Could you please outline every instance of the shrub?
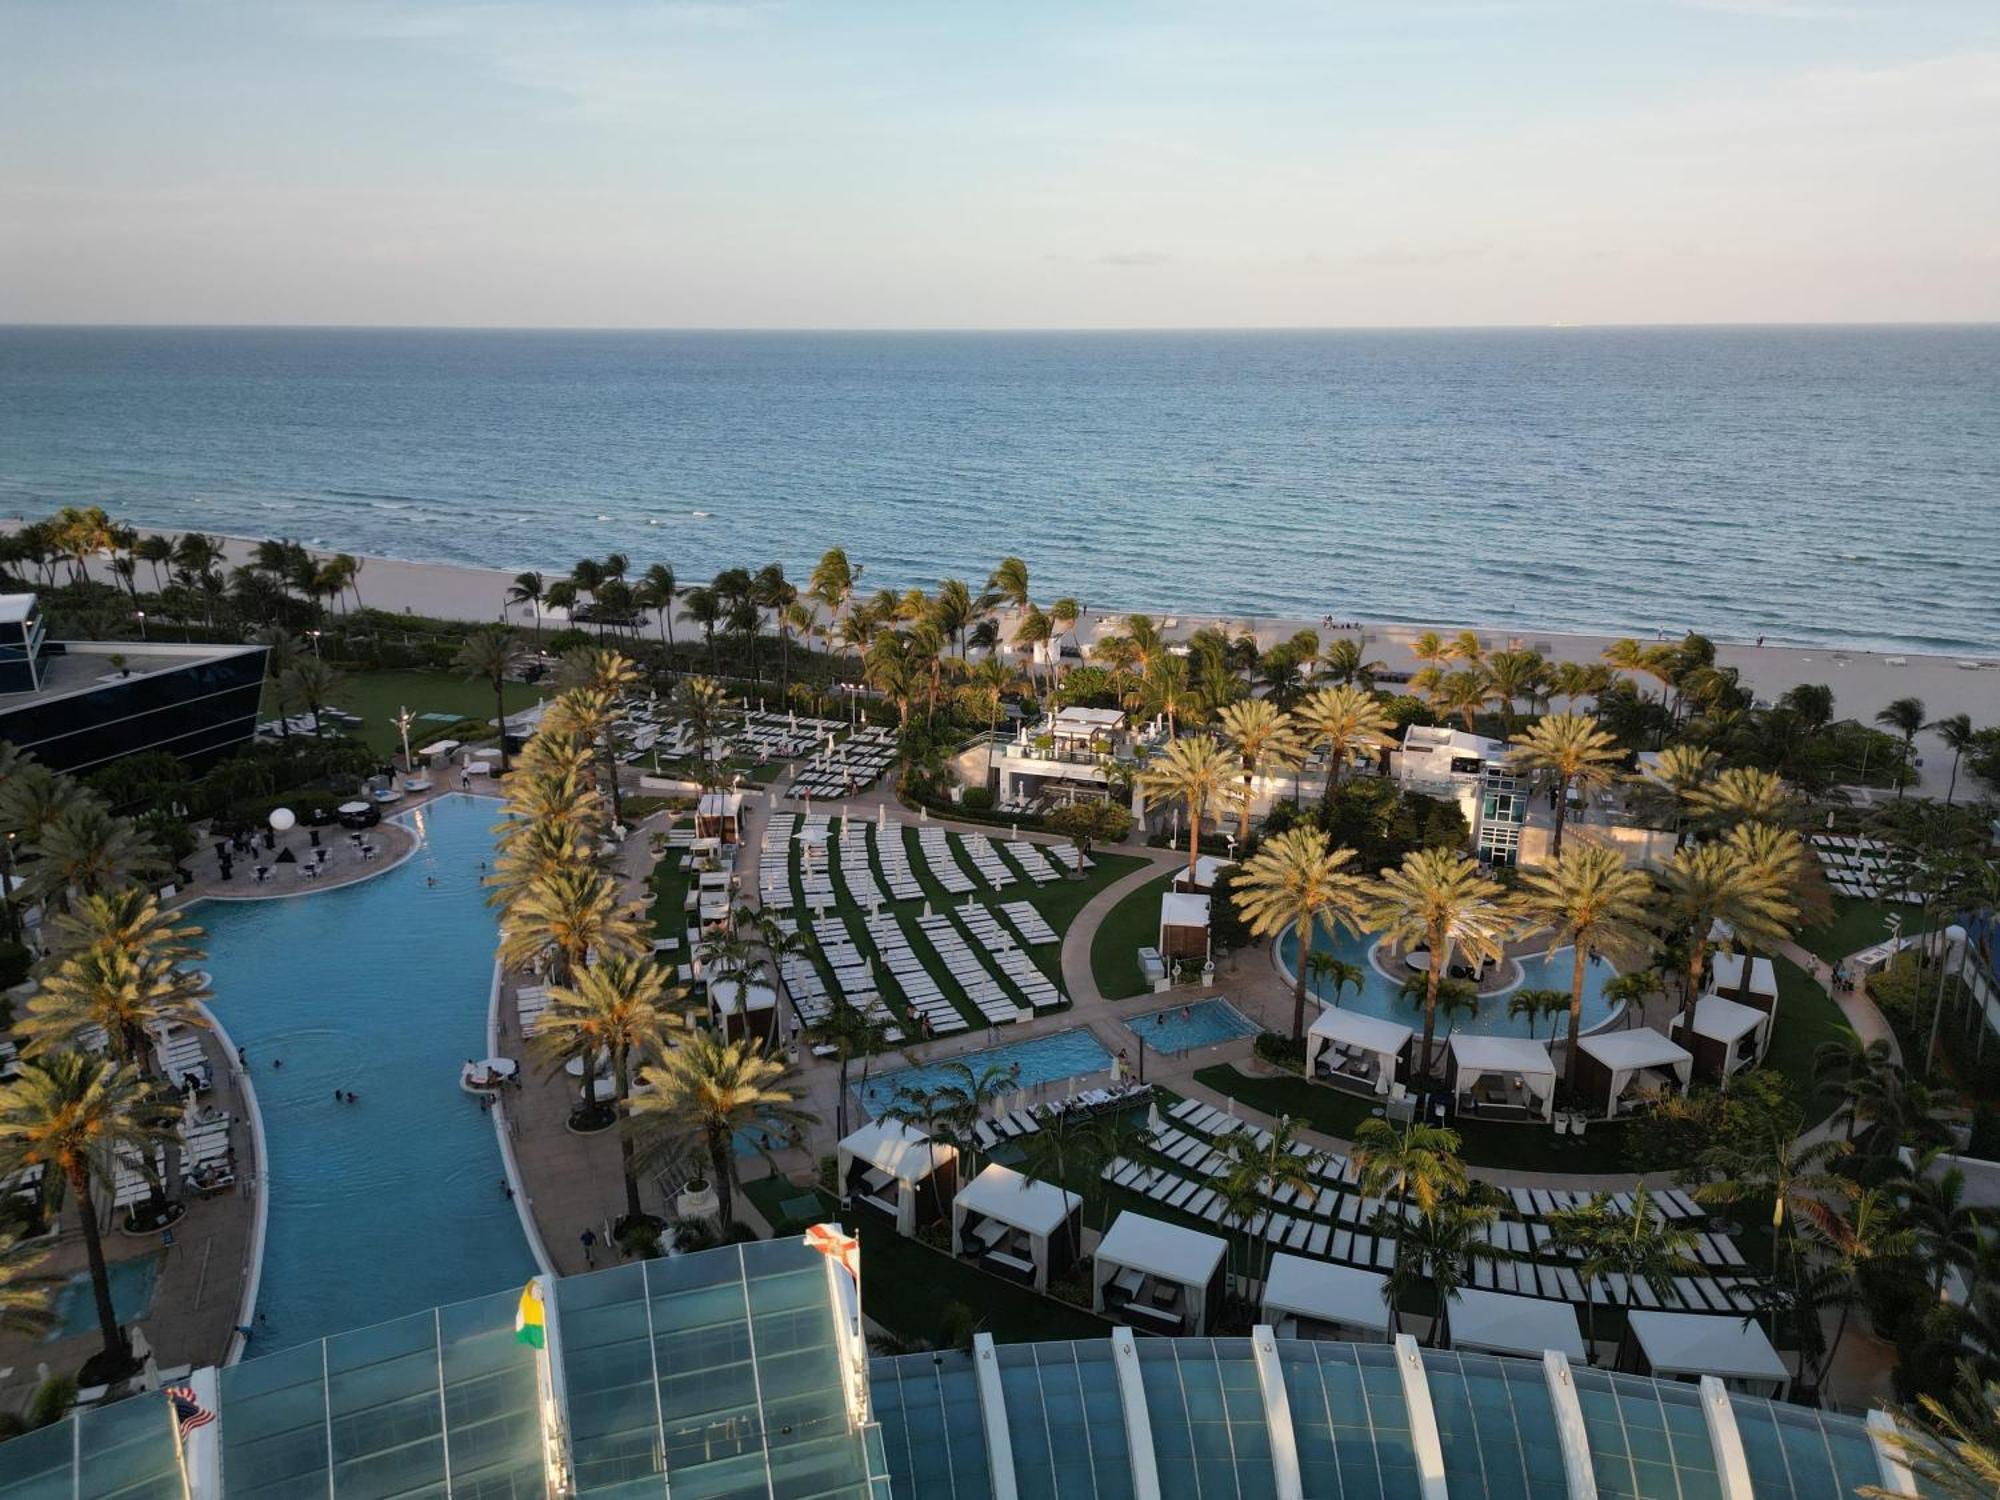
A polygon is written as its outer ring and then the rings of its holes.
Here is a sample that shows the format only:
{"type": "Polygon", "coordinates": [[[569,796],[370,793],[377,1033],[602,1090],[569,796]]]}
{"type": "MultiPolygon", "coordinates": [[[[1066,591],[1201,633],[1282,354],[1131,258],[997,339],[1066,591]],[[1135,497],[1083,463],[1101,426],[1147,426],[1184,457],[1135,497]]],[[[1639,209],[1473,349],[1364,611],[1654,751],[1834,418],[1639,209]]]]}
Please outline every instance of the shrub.
{"type": "Polygon", "coordinates": [[[967,788],[963,793],[961,807],[966,810],[983,812],[990,811],[994,804],[994,794],[990,788],[980,786],[967,788]]]}
{"type": "Polygon", "coordinates": [[[1307,1047],[1303,1039],[1294,1042],[1287,1034],[1263,1030],[1257,1036],[1254,1045],[1255,1055],[1264,1061],[1298,1071],[1303,1069],[1307,1047]]]}

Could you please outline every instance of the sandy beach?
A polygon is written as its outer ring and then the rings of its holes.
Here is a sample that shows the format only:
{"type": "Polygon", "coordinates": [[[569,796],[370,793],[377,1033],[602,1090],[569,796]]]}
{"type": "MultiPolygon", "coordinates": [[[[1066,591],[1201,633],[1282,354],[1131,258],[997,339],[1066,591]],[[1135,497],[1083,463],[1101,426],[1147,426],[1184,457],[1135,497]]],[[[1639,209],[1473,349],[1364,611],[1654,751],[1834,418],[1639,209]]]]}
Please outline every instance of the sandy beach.
{"type": "MultiPolygon", "coordinates": [[[[1798,682],[1825,683],[1834,691],[1837,716],[1868,721],[1890,701],[1911,695],[1922,700],[1932,720],[1964,712],[1980,727],[2000,723],[2000,657],[1942,656],[1833,647],[1771,646],[1718,641],[1718,662],[1738,670],[1744,683],[1760,698],[1773,699],[1798,682]]],[[[1428,625],[1382,625],[1361,621],[1358,630],[1326,630],[1321,620],[1246,616],[1156,615],[1169,639],[1182,640],[1204,625],[1221,623],[1233,633],[1250,631],[1264,647],[1306,628],[1318,631],[1325,643],[1342,634],[1364,638],[1368,655],[1392,671],[1409,672],[1417,667],[1410,644],[1428,628],[1449,636],[1467,628],[1477,632],[1487,649],[1533,648],[1552,661],[1595,662],[1616,636],[1488,629],[1468,621],[1441,621],[1428,625]]],[[[516,572],[366,556],[358,580],[360,599],[375,609],[461,620],[504,621],[526,629],[534,622],[533,610],[505,599],[516,572]]],[[[1950,773],[1950,753],[1930,734],[1917,737],[1923,792],[1943,797],[1950,773]]],[[[1092,608],[1078,625],[1077,636],[1085,645],[1120,628],[1123,614],[1092,608]]],[[[224,535],[224,550],[232,566],[249,560],[255,539],[224,535]]],[[[1010,613],[1000,615],[1004,639],[1012,631],[1010,613]]],[[[564,619],[561,611],[543,611],[543,621],[564,619]]],[[[108,570],[97,564],[92,576],[109,578],[108,570]]]]}

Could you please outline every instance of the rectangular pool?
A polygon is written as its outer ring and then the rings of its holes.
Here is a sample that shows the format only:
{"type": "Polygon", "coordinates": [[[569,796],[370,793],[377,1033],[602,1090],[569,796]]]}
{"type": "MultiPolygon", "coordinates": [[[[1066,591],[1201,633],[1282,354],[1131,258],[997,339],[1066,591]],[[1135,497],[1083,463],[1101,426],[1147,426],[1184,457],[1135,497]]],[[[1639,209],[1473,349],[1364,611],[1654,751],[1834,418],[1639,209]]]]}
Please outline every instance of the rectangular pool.
{"type": "Polygon", "coordinates": [[[1153,1050],[1169,1054],[1180,1054],[1254,1035],[1260,1028],[1223,998],[1217,997],[1129,1018],[1125,1024],[1153,1050]]]}
{"type": "MultiPolygon", "coordinates": [[[[157,1253],[107,1263],[107,1279],[115,1315],[122,1325],[147,1316],[152,1303],[161,1266],[161,1256],[157,1253]]],[[[93,1332],[99,1327],[90,1274],[86,1270],[71,1277],[57,1289],[51,1310],[57,1321],[45,1337],[50,1341],[93,1332]]]]}
{"type": "Polygon", "coordinates": [[[953,1075],[943,1064],[963,1061],[977,1073],[989,1066],[1019,1065],[1018,1087],[1029,1089],[1111,1069],[1112,1055],[1088,1029],[1075,1028],[1024,1041],[995,1046],[871,1076],[860,1096],[871,1114],[877,1114],[890,1103],[899,1088],[935,1088],[953,1075]]]}

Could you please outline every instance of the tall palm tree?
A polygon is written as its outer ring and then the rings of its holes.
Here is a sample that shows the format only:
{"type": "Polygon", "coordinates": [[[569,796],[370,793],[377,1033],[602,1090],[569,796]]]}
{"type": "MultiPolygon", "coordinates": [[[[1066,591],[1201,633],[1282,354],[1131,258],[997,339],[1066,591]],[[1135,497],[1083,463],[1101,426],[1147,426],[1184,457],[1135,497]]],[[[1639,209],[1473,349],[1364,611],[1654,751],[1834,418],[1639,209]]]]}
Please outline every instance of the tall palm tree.
{"type": "Polygon", "coordinates": [[[1480,873],[1476,862],[1451,850],[1420,849],[1406,855],[1400,867],[1384,870],[1374,890],[1374,904],[1366,919],[1369,930],[1379,930],[1398,947],[1427,946],[1429,955],[1426,986],[1423,1050],[1418,1066],[1430,1076],[1439,986],[1453,948],[1477,965],[1500,956],[1513,927],[1500,886],[1480,873]]]}
{"type": "Polygon", "coordinates": [[[1530,1039],[1535,1038],[1535,1028],[1542,1017],[1560,1014],[1570,1009],[1571,993],[1565,990],[1521,987],[1508,997],[1507,1014],[1510,1019],[1527,1019],[1530,1039]]]}
{"type": "Polygon", "coordinates": [[[1671,1302],[1675,1279],[1702,1274],[1693,1252],[1700,1237],[1682,1221],[1668,1219],[1652,1206],[1645,1183],[1636,1183],[1628,1209],[1609,1215],[1599,1250],[1604,1269],[1622,1278],[1626,1289],[1623,1308],[1628,1320],[1642,1284],[1651,1289],[1661,1302],[1671,1302]]]}
{"type": "Polygon", "coordinates": [[[1686,798],[1687,806],[1698,816],[1720,828],[1747,821],[1781,824],[1798,804],[1780,778],[1767,771],[1749,767],[1733,767],[1690,789],[1686,798]]]}
{"type": "Polygon", "coordinates": [[[115,1057],[146,1079],[155,1076],[153,1040],[156,1033],[174,1025],[204,1028],[209,1024],[197,1005],[209,994],[198,972],[182,969],[170,960],[123,950],[89,947],[70,953],[44,974],[19,1026],[29,1056],[77,1046],[82,1035],[95,1026],[104,1029],[115,1057]]]}
{"type": "Polygon", "coordinates": [[[1820,1044],[1813,1057],[1813,1076],[1816,1094],[1835,1103],[1832,1119],[1845,1122],[1844,1139],[1853,1141],[1862,1116],[1858,1101],[1866,1094],[1877,1091],[1889,1075],[1900,1072],[1890,1041],[1882,1037],[1864,1043],[1857,1033],[1846,1031],[1837,1039],[1820,1044]]]}
{"type": "Polygon", "coordinates": [[[1461,1155],[1461,1138],[1454,1130],[1413,1120],[1400,1127],[1379,1116],[1359,1123],[1350,1156],[1363,1195],[1382,1199],[1394,1190],[1397,1224],[1407,1221],[1409,1205],[1413,1200],[1420,1214],[1433,1214],[1448,1195],[1465,1193],[1469,1182],[1461,1155]]]}
{"type": "Polygon", "coordinates": [[[913,705],[923,686],[925,665],[910,631],[890,630],[878,634],[867,647],[862,662],[863,679],[868,685],[896,704],[899,715],[899,729],[908,730],[913,705]]]}
{"type": "Polygon", "coordinates": [[[1450,1348],[1450,1306],[1462,1289],[1473,1280],[1473,1268],[1480,1263],[1508,1257],[1488,1240],[1487,1231],[1500,1214],[1497,1206],[1483,1195],[1454,1194],[1441,1200],[1432,1211],[1419,1214],[1414,1221],[1396,1226],[1395,1261],[1383,1284],[1383,1296],[1396,1309],[1418,1288],[1429,1288],[1437,1309],[1428,1340],[1430,1347],[1450,1348]]]}
{"type": "Polygon", "coordinates": [[[1840,1315],[1812,1384],[1822,1390],[1833,1367],[1854,1305],[1860,1300],[1860,1282],[1866,1267],[1876,1261],[1897,1261],[1911,1257],[1918,1246],[1915,1230],[1903,1223],[1892,1189],[1882,1185],[1865,1187],[1848,1181],[1840,1187],[1841,1206],[1833,1213],[1809,1220],[1807,1231],[1825,1267],[1838,1283],[1840,1315]]]}
{"type": "Polygon", "coordinates": [[[1020,1077],[1020,1064],[984,1063],[976,1067],[959,1057],[939,1064],[941,1076],[932,1107],[935,1118],[943,1124],[966,1164],[965,1171],[972,1176],[978,1172],[978,1149],[976,1129],[987,1109],[1016,1087],[1020,1077]]]}
{"type": "MultiPolygon", "coordinates": [[[[1020,1138],[1021,1159],[1016,1167],[1027,1182],[1040,1182],[1066,1191],[1073,1176],[1081,1179],[1094,1170],[1090,1165],[1092,1128],[1097,1123],[1079,1111],[1053,1111],[1041,1124],[1040,1128],[1020,1138]]],[[[1081,1215],[1065,1218],[1063,1262],[1072,1264],[1080,1253],[1081,1215]]]]}
{"type": "Polygon", "coordinates": [[[1433,700],[1439,711],[1460,716],[1468,734],[1474,730],[1477,716],[1495,696],[1492,679],[1484,666],[1477,665],[1442,674],[1435,682],[1433,700]]]}
{"type": "Polygon", "coordinates": [[[323,710],[331,701],[338,686],[339,676],[335,669],[318,656],[307,655],[297,658],[278,675],[277,696],[281,711],[302,710],[313,717],[315,738],[324,736],[323,710]]]}
{"type": "MultiPolygon", "coordinates": [[[[1938,1500],[1987,1500],[2000,1491],[2000,1381],[1983,1377],[1971,1361],[1960,1362],[1955,1388],[1948,1402],[1928,1393],[1920,1397],[1916,1412],[1903,1412],[1892,1430],[1884,1434],[1889,1447],[1921,1483],[1923,1493],[1938,1500]]],[[[1867,1500],[1895,1500],[1908,1492],[1866,1485],[1858,1493],[1867,1500]]]]}
{"type": "Polygon", "coordinates": [[[671,1051],[649,1063],[641,1075],[652,1088],[632,1098],[627,1128],[634,1134],[640,1166],[678,1157],[692,1149],[704,1153],[719,1202],[721,1224],[725,1234],[735,1226],[734,1200],[739,1184],[734,1143],[738,1131],[766,1125],[807,1127],[818,1118],[799,1106],[796,1073],[781,1057],[767,1054],[761,1039],[730,1040],[705,1031],[694,1031],[671,1051]]]}
{"type": "Polygon", "coordinates": [[[493,691],[496,711],[495,722],[501,750],[501,771],[504,776],[511,768],[507,744],[505,685],[508,674],[514,670],[518,659],[518,643],[512,631],[503,626],[490,626],[472,632],[464,639],[454,659],[454,669],[463,675],[485,681],[493,691]]]}
{"type": "Polygon", "coordinates": [[[1775,1281],[1798,1216],[1816,1219],[1830,1212],[1825,1198],[1839,1188],[1841,1180],[1829,1169],[1832,1162],[1849,1150],[1847,1142],[1829,1138],[1807,1140],[1797,1136],[1795,1112],[1777,1111],[1748,1132],[1712,1144],[1698,1159],[1708,1179],[1695,1188],[1694,1197],[1705,1204],[1771,1200],[1771,1275],[1775,1281]]]}
{"type": "Polygon", "coordinates": [[[1326,646],[1321,658],[1323,670],[1337,685],[1358,687],[1372,692],[1378,674],[1384,670],[1384,663],[1366,659],[1363,642],[1343,637],[1326,646]]]}
{"type": "Polygon", "coordinates": [[[541,640],[540,611],[545,598],[545,578],[540,572],[525,571],[516,575],[513,581],[506,590],[505,599],[508,604],[528,603],[533,613],[533,623],[536,639],[541,640]]]}
{"type": "Polygon", "coordinates": [[[546,963],[554,984],[569,984],[585,969],[587,957],[594,951],[601,957],[617,951],[635,951],[639,941],[638,908],[620,901],[616,880],[594,868],[558,869],[519,893],[506,911],[499,951],[504,962],[517,967],[546,963]]]}
{"type": "Polygon", "coordinates": [[[1545,772],[1556,778],[1555,822],[1551,856],[1560,856],[1567,813],[1567,796],[1572,787],[1584,792],[1610,782],[1622,755],[1614,738],[1589,717],[1572,713],[1546,715],[1509,742],[1515,747],[1510,759],[1521,768],[1545,772]]]}
{"type": "Polygon", "coordinates": [[[588,696],[600,764],[614,823],[623,823],[622,795],[618,783],[617,700],[637,689],[640,675],[634,663],[618,651],[582,648],[565,655],[558,681],[566,688],[579,689],[588,696]]]}
{"type": "Polygon", "coordinates": [[[1147,797],[1181,802],[1186,809],[1188,829],[1188,878],[1192,884],[1197,878],[1201,824],[1210,807],[1225,798],[1237,768],[1237,759],[1204,734],[1175,740],[1138,775],[1139,786],[1147,797]]]}
{"type": "Polygon", "coordinates": [[[987,735],[984,784],[990,786],[992,782],[993,739],[1005,695],[1015,687],[1017,681],[1007,663],[997,657],[988,657],[971,668],[963,690],[969,703],[980,711],[986,723],[987,735]]]}
{"type": "MultiPolygon", "coordinates": [[[[1240,1127],[1215,1139],[1214,1149],[1222,1162],[1209,1173],[1207,1181],[1231,1207],[1239,1229],[1247,1234],[1250,1221],[1261,1211],[1267,1197],[1287,1191],[1310,1195],[1319,1187],[1314,1174],[1324,1158],[1321,1153],[1302,1149],[1298,1125],[1282,1114],[1268,1131],[1253,1132],[1240,1127]]],[[[1260,1279],[1267,1274],[1269,1254],[1276,1248],[1265,1239],[1262,1265],[1257,1260],[1257,1241],[1251,1240],[1246,1247],[1251,1258],[1244,1273],[1260,1279]]]]}
{"type": "Polygon", "coordinates": [[[85,1242],[103,1350],[85,1368],[104,1381],[129,1372],[136,1365],[115,1314],[92,1189],[111,1189],[121,1162],[147,1161],[173,1138],[174,1100],[161,1097],[132,1070],[109,1060],[75,1052],[59,1052],[28,1062],[11,1081],[0,1085],[0,1179],[41,1166],[48,1190],[64,1189],[75,1199],[85,1242]]]}
{"type": "Polygon", "coordinates": [[[1694,744],[1674,744],[1665,748],[1651,765],[1644,768],[1634,779],[1642,794],[1670,809],[1678,843],[1685,837],[1684,824],[1698,806],[1694,799],[1715,775],[1719,762],[1714,752],[1694,744]]]}
{"type": "Polygon", "coordinates": [[[1573,948],[1565,1073],[1567,1087],[1575,1089],[1584,985],[1589,963],[1602,956],[1621,961],[1641,954],[1651,946],[1645,927],[1653,895],[1651,879],[1641,870],[1628,867],[1618,850],[1588,843],[1564,853],[1547,866],[1523,872],[1515,909],[1526,925],[1548,932],[1550,956],[1565,945],[1573,948]]]}
{"type": "MultiPolygon", "coordinates": [[[[1079,1138],[1076,1147],[1076,1169],[1080,1177],[1089,1181],[1101,1181],[1105,1172],[1120,1158],[1130,1159],[1137,1156],[1152,1143],[1152,1134],[1137,1111],[1125,1110],[1099,1116],[1092,1120],[1079,1138]]],[[[1096,1205],[1100,1232],[1104,1229],[1111,1198],[1109,1192],[1084,1193],[1086,1214],[1096,1205]]]]}
{"type": "Polygon", "coordinates": [[[1357,931],[1368,896],[1367,881],[1347,868],[1355,856],[1351,849],[1334,847],[1326,835],[1311,827],[1295,827],[1266,841],[1246,863],[1231,889],[1237,911],[1253,934],[1275,940],[1289,929],[1298,932],[1298,955],[1294,964],[1292,1040],[1299,1041],[1304,1035],[1307,958],[1312,952],[1315,933],[1323,930],[1331,937],[1343,926],[1357,931]]]}
{"type": "Polygon", "coordinates": [[[1536,699],[1546,680],[1547,666],[1541,655],[1533,650],[1507,650],[1494,653],[1487,663],[1490,693],[1501,709],[1504,732],[1511,735],[1514,727],[1514,702],[1518,698],[1536,699]]]}
{"type": "Polygon", "coordinates": [[[864,570],[852,565],[844,549],[835,547],[824,553],[809,575],[808,591],[825,605],[830,616],[837,616],[845,611],[864,570]]]}
{"type": "Polygon", "coordinates": [[[95,797],[86,793],[67,804],[40,833],[31,848],[40,857],[26,882],[28,889],[69,911],[84,897],[112,891],[164,869],[166,861],[153,841],[129,820],[114,817],[95,797]]]}
{"type": "Polygon", "coordinates": [[[1359,686],[1345,684],[1316,691],[1305,698],[1293,714],[1306,744],[1328,748],[1328,770],[1321,805],[1327,808],[1351,758],[1358,752],[1379,750],[1393,745],[1392,721],[1373,693],[1359,686]]]}
{"type": "MultiPolygon", "coordinates": [[[[549,1003],[532,1043],[558,1060],[582,1060],[582,1113],[594,1110],[598,1056],[608,1051],[612,1069],[615,1114],[622,1120],[628,1114],[634,1062],[643,1064],[667,1048],[668,1034],[677,1024],[671,1005],[686,992],[677,987],[669,991],[666,971],[649,956],[612,952],[576,975],[570,984],[550,987],[549,1003]]],[[[631,1133],[621,1131],[619,1144],[628,1222],[642,1217],[631,1133]]]]}
{"type": "Polygon", "coordinates": [[[1963,712],[1940,719],[1929,726],[1953,754],[1953,758],[1945,803],[1947,807],[1953,805],[1957,779],[1962,755],[1976,743],[1976,733],[1969,715],[1963,712]]]}
{"type": "Polygon", "coordinates": [[[717,719],[725,704],[725,693],[721,682],[709,677],[694,675],[683,679],[676,702],[678,710],[688,721],[696,736],[698,751],[698,762],[703,785],[710,785],[714,781],[710,748],[717,719]]]}
{"type": "Polygon", "coordinates": [[[1660,900],[1657,912],[1667,932],[1680,934],[1686,944],[1681,1027],[1684,1035],[1693,1036],[1693,1018],[1711,945],[1711,933],[1717,920],[1732,930],[1738,943],[1771,947],[1787,938],[1796,911],[1771,871],[1751,864],[1727,843],[1682,846],[1659,870],[1660,900]]]}
{"type": "Polygon", "coordinates": [[[724,621],[726,611],[718,592],[711,586],[703,585],[682,590],[680,618],[696,625],[702,630],[710,659],[710,673],[715,676],[720,677],[720,666],[716,642],[717,627],[724,621]]]}
{"type": "Polygon", "coordinates": [[[1897,733],[1902,741],[1896,792],[1898,801],[1903,797],[1905,780],[1910,760],[1915,734],[1926,727],[1926,710],[1922,700],[1913,696],[1895,699],[1874,715],[1875,722],[1897,733]]]}
{"type": "Polygon", "coordinates": [[[805,1029],[806,1044],[816,1049],[831,1048],[837,1066],[838,1090],[836,1105],[836,1126],[839,1138],[847,1136],[849,1071],[853,1060],[878,1055],[887,1047],[887,1026],[847,1000],[843,992],[835,991],[828,995],[828,1008],[820,1018],[805,1029]]]}
{"type": "Polygon", "coordinates": [[[53,1329],[57,1320],[49,1305],[61,1279],[38,1271],[50,1252],[38,1245],[20,1243],[16,1231],[0,1227],[0,1336],[38,1339],[53,1329]]]}
{"type": "Polygon", "coordinates": [[[1053,627],[1047,615],[1031,602],[1017,621],[1010,643],[1015,651],[1026,656],[1027,674],[1031,682],[1037,679],[1035,657],[1038,649],[1047,646],[1053,639],[1053,627]]]}
{"type": "Polygon", "coordinates": [[[671,668],[674,658],[673,619],[676,603],[680,596],[676,574],[671,566],[655,562],[646,570],[635,596],[640,606],[654,612],[671,668]]]}

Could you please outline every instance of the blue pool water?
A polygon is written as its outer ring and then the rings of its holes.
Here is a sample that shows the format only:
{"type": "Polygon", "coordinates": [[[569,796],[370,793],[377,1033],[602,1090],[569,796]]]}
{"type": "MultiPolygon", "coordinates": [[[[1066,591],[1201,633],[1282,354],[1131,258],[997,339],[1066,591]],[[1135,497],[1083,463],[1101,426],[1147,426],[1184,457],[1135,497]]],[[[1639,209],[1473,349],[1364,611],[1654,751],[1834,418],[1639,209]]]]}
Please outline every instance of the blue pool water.
{"type": "MultiPolygon", "coordinates": [[[[145,1316],[152,1304],[161,1264],[160,1255],[148,1255],[107,1264],[107,1277],[114,1311],[121,1325],[145,1316]]],[[[88,1271],[73,1276],[58,1289],[51,1310],[57,1321],[45,1338],[52,1341],[95,1331],[98,1326],[96,1306],[88,1271]]]]}
{"type": "MultiPolygon", "coordinates": [[[[1471,1033],[1527,1037],[1530,1033],[1527,1018],[1507,1016],[1508,998],[1519,988],[1571,990],[1573,958],[1570,948],[1560,948],[1552,955],[1538,950],[1517,958],[1521,978],[1505,989],[1482,997],[1480,1014],[1453,1019],[1451,1030],[1471,1033]]],[[[1351,986],[1341,993],[1340,1008],[1421,1027],[1422,1010],[1401,997],[1400,986],[1377,969],[1368,956],[1378,940],[1375,936],[1357,936],[1343,931],[1335,938],[1316,931],[1313,947],[1359,967],[1365,976],[1358,996],[1351,986]]],[[[1607,962],[1598,959],[1586,971],[1581,1017],[1581,1028],[1587,1033],[1610,1020],[1619,1007],[1603,998],[1602,989],[1618,972],[1607,962]]],[[[1295,972],[1299,942],[1295,928],[1280,939],[1279,958],[1288,980],[1295,972]]],[[[1544,1018],[1535,1024],[1535,1035],[1546,1040],[1551,1035],[1550,1022],[1544,1018]]],[[[1567,1024],[1566,1015],[1555,1018],[1555,1035],[1561,1035],[1567,1024]]],[[[1392,968],[1404,963],[1400,955],[1385,955],[1392,968]]],[[[1308,975],[1308,995],[1314,994],[1313,980],[1308,975]]],[[[1439,1034],[1444,1035],[1445,1022],[1440,1017],[1439,1034]]],[[[1331,998],[1330,982],[1325,998],[1331,998]]]]}
{"type": "Polygon", "coordinates": [[[451,795],[408,815],[424,842],[403,865],[355,885],[290,899],[202,903],[193,914],[206,931],[216,1014],[248,1056],[266,1126],[271,1204],[253,1354],[504,1288],[535,1271],[513,1204],[500,1189],[503,1169],[492,1120],[456,1081],[465,1058],[483,1056],[497,926],[481,885],[481,861],[491,861],[497,803],[451,795]],[[335,1103],[335,1089],[353,1090],[358,1103],[335,1103]]]}
{"type": "MultiPolygon", "coordinates": [[[[939,1062],[963,1061],[978,1072],[989,1066],[1019,1065],[1018,1087],[1027,1088],[1109,1070],[1113,1057],[1089,1030],[1079,1028],[959,1055],[939,1062]]],[[[951,1076],[943,1066],[932,1064],[873,1074],[860,1096],[872,1115],[889,1104],[900,1087],[928,1088],[937,1086],[951,1076]]]]}
{"type": "Polygon", "coordinates": [[[1255,1034],[1259,1028],[1225,1000],[1216,998],[1129,1018],[1126,1024],[1154,1051],[1173,1054],[1184,1053],[1255,1034]]]}

